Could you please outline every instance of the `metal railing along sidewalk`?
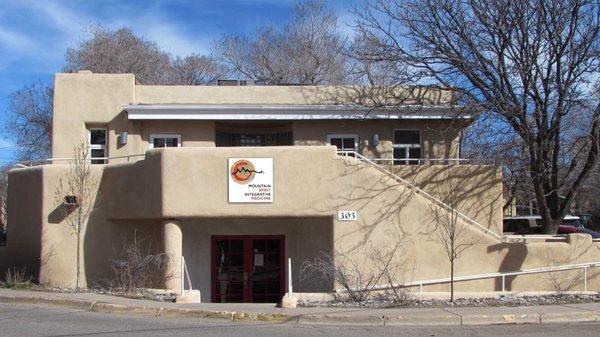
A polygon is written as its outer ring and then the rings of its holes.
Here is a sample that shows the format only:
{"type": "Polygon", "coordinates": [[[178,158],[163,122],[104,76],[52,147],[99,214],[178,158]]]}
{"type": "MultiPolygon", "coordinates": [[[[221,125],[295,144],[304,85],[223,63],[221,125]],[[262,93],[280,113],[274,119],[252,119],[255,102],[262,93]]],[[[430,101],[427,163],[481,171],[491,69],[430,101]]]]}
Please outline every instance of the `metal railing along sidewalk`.
{"type": "MultiPolygon", "coordinates": [[[[501,278],[501,291],[506,291],[506,277],[531,274],[548,273],[571,270],[576,270],[581,269],[583,272],[582,283],[583,281],[583,291],[587,291],[587,270],[593,268],[600,267],[600,261],[594,262],[546,267],[528,269],[509,272],[499,272],[479,274],[460,276],[454,277],[454,282],[477,280],[495,278],[501,278]]],[[[391,284],[371,287],[367,288],[356,288],[351,290],[356,291],[365,290],[374,291],[396,288],[419,286],[419,292],[423,292],[423,286],[426,285],[450,283],[452,278],[448,277],[447,278],[431,279],[427,280],[413,281],[395,284],[391,284]]],[[[337,289],[336,292],[345,292],[346,290],[337,289]]]]}

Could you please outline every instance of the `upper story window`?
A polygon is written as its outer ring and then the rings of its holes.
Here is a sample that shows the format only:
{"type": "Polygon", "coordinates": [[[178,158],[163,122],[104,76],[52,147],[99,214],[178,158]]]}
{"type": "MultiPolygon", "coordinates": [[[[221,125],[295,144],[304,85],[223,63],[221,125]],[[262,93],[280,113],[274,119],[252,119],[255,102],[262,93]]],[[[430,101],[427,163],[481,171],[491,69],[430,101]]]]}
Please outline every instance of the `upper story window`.
{"type": "Polygon", "coordinates": [[[149,141],[149,149],[155,148],[174,147],[181,147],[181,135],[177,134],[151,134],[149,141]]]}
{"type": "Polygon", "coordinates": [[[354,134],[327,134],[327,144],[332,145],[337,147],[338,151],[351,151],[358,152],[358,135],[354,134]]]}
{"type": "Polygon", "coordinates": [[[418,165],[422,156],[421,145],[421,134],[419,130],[394,130],[393,139],[393,150],[394,164],[399,165],[418,165]]]}
{"type": "Polygon", "coordinates": [[[107,130],[104,128],[88,128],[89,150],[89,155],[91,159],[91,164],[106,164],[107,160],[103,158],[107,158],[107,130]],[[93,159],[98,158],[100,159],[93,159]]]}

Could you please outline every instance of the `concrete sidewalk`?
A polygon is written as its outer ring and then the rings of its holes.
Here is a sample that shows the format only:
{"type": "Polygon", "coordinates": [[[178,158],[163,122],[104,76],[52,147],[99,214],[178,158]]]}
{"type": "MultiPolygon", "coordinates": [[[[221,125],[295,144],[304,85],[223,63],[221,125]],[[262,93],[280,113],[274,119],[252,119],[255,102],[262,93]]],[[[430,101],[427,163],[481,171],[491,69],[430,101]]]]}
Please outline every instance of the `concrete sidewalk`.
{"type": "Polygon", "coordinates": [[[499,324],[566,322],[600,321],[600,303],[519,307],[406,308],[392,309],[350,308],[304,308],[282,309],[270,304],[218,304],[214,303],[192,304],[181,304],[132,299],[89,293],[59,293],[28,290],[20,290],[0,289],[0,303],[36,303],[57,305],[91,311],[113,313],[131,313],[158,316],[211,318],[235,321],[253,320],[278,323],[321,324],[390,325],[466,325],[499,324]]]}

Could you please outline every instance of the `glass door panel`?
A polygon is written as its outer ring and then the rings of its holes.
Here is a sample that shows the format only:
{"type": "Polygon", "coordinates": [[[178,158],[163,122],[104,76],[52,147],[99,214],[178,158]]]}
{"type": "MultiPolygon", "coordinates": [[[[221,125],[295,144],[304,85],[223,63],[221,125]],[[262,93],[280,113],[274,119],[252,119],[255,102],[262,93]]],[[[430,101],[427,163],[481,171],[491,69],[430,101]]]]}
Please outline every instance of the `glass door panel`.
{"type": "Polygon", "coordinates": [[[261,302],[274,303],[279,301],[285,292],[284,281],[284,236],[265,236],[261,237],[255,236],[234,237],[213,237],[212,243],[213,249],[213,271],[212,275],[213,291],[213,302],[261,302]]]}
{"type": "Polygon", "coordinates": [[[215,302],[244,302],[244,240],[233,240],[221,239],[216,241],[215,263],[216,267],[216,295],[215,302]]]}

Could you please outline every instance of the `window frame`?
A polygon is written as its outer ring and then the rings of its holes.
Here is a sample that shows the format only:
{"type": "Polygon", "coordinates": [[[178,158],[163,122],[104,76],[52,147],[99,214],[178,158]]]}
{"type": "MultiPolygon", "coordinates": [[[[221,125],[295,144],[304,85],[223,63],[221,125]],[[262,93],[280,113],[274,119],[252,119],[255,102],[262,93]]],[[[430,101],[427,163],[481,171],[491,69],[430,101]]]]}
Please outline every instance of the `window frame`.
{"type": "Polygon", "coordinates": [[[95,165],[95,164],[107,164],[108,160],[106,159],[95,159],[92,156],[92,150],[102,150],[104,156],[95,158],[108,158],[108,129],[105,127],[101,127],[95,126],[93,127],[87,127],[88,142],[88,159],[90,159],[90,163],[95,165]],[[97,144],[92,144],[91,141],[92,141],[91,132],[95,130],[99,130],[104,131],[105,135],[105,145],[97,144]],[[95,163],[94,161],[99,161],[97,162],[95,163]]]}
{"type": "MultiPolygon", "coordinates": [[[[359,138],[358,134],[327,134],[326,137],[326,144],[331,146],[331,139],[338,138],[342,139],[342,145],[343,143],[343,139],[346,138],[353,138],[354,140],[354,147],[353,151],[357,152],[358,154],[359,146],[359,138]]],[[[349,151],[343,148],[342,148],[342,151],[349,151]]]]}
{"type": "Polygon", "coordinates": [[[177,146],[178,148],[182,146],[182,138],[181,134],[167,133],[153,133],[149,135],[149,149],[154,149],[154,139],[159,138],[176,138],[177,140],[177,146]]]}
{"type": "Polygon", "coordinates": [[[416,148],[420,149],[421,153],[420,157],[424,157],[423,156],[422,148],[423,150],[422,141],[423,143],[422,133],[422,129],[410,129],[402,128],[396,129],[396,128],[392,130],[392,156],[394,165],[420,165],[423,158],[410,158],[410,149],[414,149],[416,148]],[[395,139],[395,135],[397,131],[414,131],[418,132],[419,138],[419,143],[407,144],[402,143],[400,144],[396,144],[395,139]],[[405,149],[405,158],[396,158],[394,155],[394,150],[397,148],[405,149]]]}

